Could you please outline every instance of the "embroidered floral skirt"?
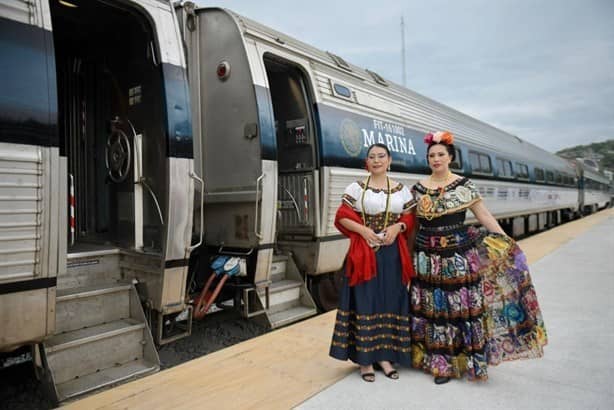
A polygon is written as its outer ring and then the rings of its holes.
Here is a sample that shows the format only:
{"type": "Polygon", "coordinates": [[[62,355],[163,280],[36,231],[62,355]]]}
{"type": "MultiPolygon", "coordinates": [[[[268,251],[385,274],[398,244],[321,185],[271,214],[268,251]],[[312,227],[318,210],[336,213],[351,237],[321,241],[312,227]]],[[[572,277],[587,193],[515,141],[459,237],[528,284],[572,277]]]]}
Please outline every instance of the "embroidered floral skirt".
{"type": "Polygon", "coordinates": [[[509,360],[542,356],[547,339],[535,293],[524,256],[514,241],[504,236],[466,227],[461,225],[447,229],[421,229],[417,235],[415,264],[417,276],[412,282],[410,291],[411,299],[412,365],[433,375],[457,378],[465,376],[471,380],[487,380],[487,365],[509,360]]]}
{"type": "Polygon", "coordinates": [[[346,278],[340,293],[339,304],[330,351],[332,357],[342,360],[350,360],[361,365],[368,365],[380,361],[390,361],[411,367],[410,346],[409,298],[406,287],[402,284],[401,267],[398,245],[395,243],[390,246],[381,247],[376,253],[377,267],[377,275],[369,281],[352,287],[348,287],[346,278]]]}

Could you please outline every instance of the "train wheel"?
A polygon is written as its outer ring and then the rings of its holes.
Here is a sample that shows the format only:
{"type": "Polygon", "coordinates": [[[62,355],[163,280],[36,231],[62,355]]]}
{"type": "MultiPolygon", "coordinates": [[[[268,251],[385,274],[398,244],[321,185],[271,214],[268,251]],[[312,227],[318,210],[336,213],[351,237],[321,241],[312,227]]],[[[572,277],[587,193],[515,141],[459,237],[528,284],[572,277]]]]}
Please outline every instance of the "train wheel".
{"type": "Polygon", "coordinates": [[[311,283],[311,288],[310,290],[313,298],[321,311],[329,311],[337,308],[338,304],[339,295],[342,285],[344,272],[343,268],[338,271],[322,275],[314,279],[311,283]]]}

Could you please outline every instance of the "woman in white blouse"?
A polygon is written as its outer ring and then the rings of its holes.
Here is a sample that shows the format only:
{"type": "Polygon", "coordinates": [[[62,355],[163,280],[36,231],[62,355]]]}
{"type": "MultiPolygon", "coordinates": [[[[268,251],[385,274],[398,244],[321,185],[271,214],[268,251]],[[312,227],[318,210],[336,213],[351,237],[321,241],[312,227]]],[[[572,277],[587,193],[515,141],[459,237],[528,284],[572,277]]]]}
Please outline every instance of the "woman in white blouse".
{"type": "Polygon", "coordinates": [[[410,209],[415,203],[409,188],[389,178],[387,174],[392,161],[389,149],[384,144],[373,144],[367,151],[366,167],[370,174],[365,180],[353,182],[345,190],[342,201],[336,216],[335,225],[342,233],[350,238],[350,246],[346,259],[344,284],[340,293],[339,306],[330,351],[332,357],[342,360],[350,360],[358,364],[363,381],[371,382],[375,380],[374,367],[382,370],[387,377],[398,380],[398,373],[391,363],[411,366],[410,348],[409,298],[406,290],[410,280],[415,275],[407,242],[407,233],[412,230],[415,218],[410,209]]]}

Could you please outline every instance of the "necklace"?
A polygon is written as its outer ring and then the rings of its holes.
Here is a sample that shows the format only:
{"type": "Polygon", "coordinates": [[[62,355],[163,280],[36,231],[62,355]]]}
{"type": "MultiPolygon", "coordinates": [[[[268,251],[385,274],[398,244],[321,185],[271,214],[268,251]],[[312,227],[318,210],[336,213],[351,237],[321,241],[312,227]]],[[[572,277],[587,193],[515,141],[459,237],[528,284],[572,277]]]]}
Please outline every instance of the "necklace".
{"type": "MultiPolygon", "coordinates": [[[[365,183],[365,185],[361,195],[361,214],[364,226],[367,226],[366,221],[364,202],[365,193],[369,185],[370,178],[371,176],[369,175],[365,183]]],[[[387,192],[385,212],[384,225],[384,230],[387,226],[389,215],[390,191],[390,182],[389,177],[386,177],[387,183],[387,192]]]]}
{"type": "Polygon", "coordinates": [[[448,171],[444,178],[434,178],[432,173],[429,177],[429,179],[433,182],[446,182],[450,177],[452,172],[448,171]]]}

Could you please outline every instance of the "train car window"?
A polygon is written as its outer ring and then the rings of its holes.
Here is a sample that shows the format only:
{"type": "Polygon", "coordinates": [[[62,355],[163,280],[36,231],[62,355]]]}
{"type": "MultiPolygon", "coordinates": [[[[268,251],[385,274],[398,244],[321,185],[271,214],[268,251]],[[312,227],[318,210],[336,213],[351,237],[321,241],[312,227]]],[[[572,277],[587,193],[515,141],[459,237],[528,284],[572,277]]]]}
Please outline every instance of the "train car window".
{"type": "Polygon", "coordinates": [[[480,169],[479,156],[476,152],[470,152],[469,154],[469,158],[471,166],[474,171],[480,169]]]}
{"type": "Polygon", "coordinates": [[[562,176],[559,172],[555,173],[555,182],[558,184],[562,184],[562,176]]]}
{"type": "Polygon", "coordinates": [[[526,180],[529,178],[528,167],[526,164],[518,163],[515,164],[517,178],[526,180]]]}
{"type": "Polygon", "coordinates": [[[338,83],[333,83],[332,89],[333,93],[333,95],[346,99],[352,100],[352,94],[351,90],[347,87],[338,83]]]}
{"type": "Polygon", "coordinates": [[[573,185],[573,178],[570,176],[566,174],[564,175],[563,176],[563,184],[568,185],[573,185]]]}
{"type": "Polygon", "coordinates": [[[514,176],[512,170],[512,168],[511,161],[505,159],[499,158],[496,159],[497,163],[497,167],[498,171],[500,177],[511,178],[514,176]]]}
{"type": "Polygon", "coordinates": [[[335,63],[339,67],[351,72],[352,70],[349,64],[342,58],[341,57],[329,52],[327,52],[327,53],[335,63]]]}
{"type": "Polygon", "coordinates": [[[544,174],[544,170],[540,168],[536,168],[534,169],[535,175],[535,180],[539,182],[543,182],[545,179],[544,174]]]}
{"type": "Polygon", "coordinates": [[[387,86],[389,85],[387,81],[382,77],[378,74],[372,71],[368,70],[366,70],[371,76],[374,80],[375,82],[381,85],[387,86]]]}
{"type": "Polygon", "coordinates": [[[480,160],[481,172],[488,173],[492,173],[492,168],[491,159],[487,155],[481,154],[480,155],[480,160]]]}
{"type": "Polygon", "coordinates": [[[473,172],[478,173],[492,173],[492,167],[491,160],[489,156],[485,154],[473,151],[470,151],[469,156],[471,166],[473,172]]]}
{"type": "Polygon", "coordinates": [[[453,162],[451,162],[450,167],[451,169],[460,170],[463,168],[462,155],[461,151],[457,148],[455,148],[455,158],[453,162]]]}
{"type": "Polygon", "coordinates": [[[554,175],[552,171],[546,171],[546,182],[554,182],[554,175]]]}

